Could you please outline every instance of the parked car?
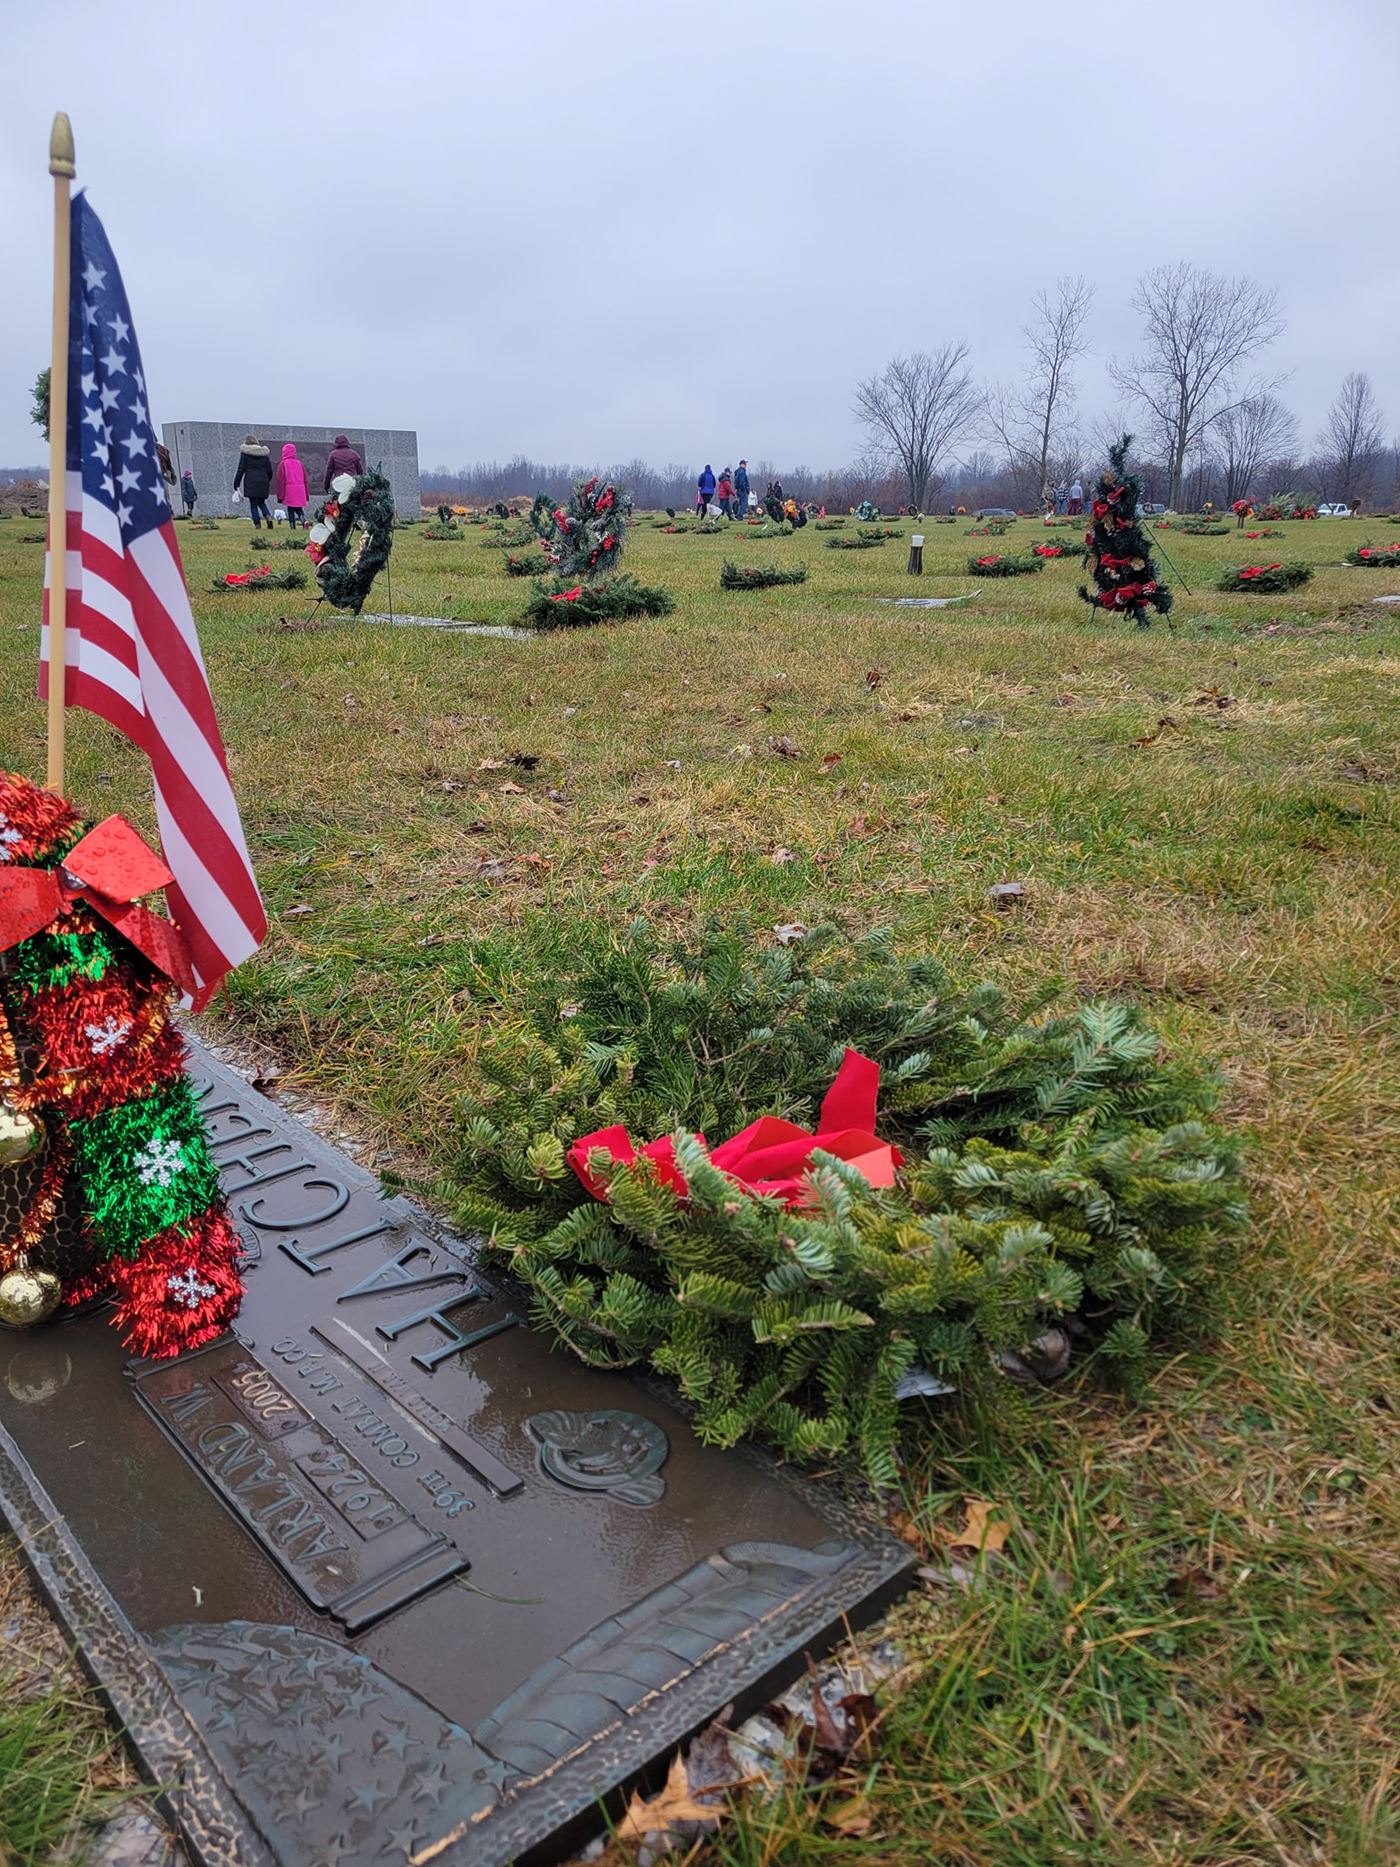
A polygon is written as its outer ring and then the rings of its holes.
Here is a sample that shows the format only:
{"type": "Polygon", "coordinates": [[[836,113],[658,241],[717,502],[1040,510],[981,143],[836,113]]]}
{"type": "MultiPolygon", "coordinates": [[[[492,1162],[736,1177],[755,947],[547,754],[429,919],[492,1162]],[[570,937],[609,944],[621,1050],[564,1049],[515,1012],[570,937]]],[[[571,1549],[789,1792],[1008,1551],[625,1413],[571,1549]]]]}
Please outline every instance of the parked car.
{"type": "Polygon", "coordinates": [[[1138,510],[1140,517],[1156,518],[1164,516],[1167,510],[1165,504],[1158,502],[1140,502],[1138,510]]]}
{"type": "Polygon", "coordinates": [[[1350,506],[1343,502],[1322,503],[1317,509],[1319,517],[1347,517],[1350,513],[1350,506]]]}
{"type": "Polygon", "coordinates": [[[1014,510],[1006,508],[992,507],[978,509],[975,516],[980,520],[985,519],[1014,519],[1017,515],[1014,510]]]}

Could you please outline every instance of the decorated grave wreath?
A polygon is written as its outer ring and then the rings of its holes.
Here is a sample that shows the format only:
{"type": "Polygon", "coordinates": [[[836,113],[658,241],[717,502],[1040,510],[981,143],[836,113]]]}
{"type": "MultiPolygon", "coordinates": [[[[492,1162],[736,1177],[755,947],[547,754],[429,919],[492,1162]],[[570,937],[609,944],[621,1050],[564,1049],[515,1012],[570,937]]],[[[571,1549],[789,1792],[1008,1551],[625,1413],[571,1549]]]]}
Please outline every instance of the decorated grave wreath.
{"type": "Polygon", "coordinates": [[[112,1322],[135,1353],[158,1359],[198,1345],[226,1330],[242,1299],[241,1242],[227,1215],[197,1102],[185,1072],[183,1039],[170,1017],[172,985],[195,991],[177,927],[140,904],[140,898],[172,879],[163,862],[120,816],[87,827],[64,799],[14,774],[0,772],[0,1321],[21,1325],[110,1294],[116,1301],[112,1322]]]}
{"type": "Polygon", "coordinates": [[[808,574],[805,564],[786,569],[774,565],[744,566],[726,559],[721,568],[720,587],[727,590],[746,590],[804,583],[808,574]]]}
{"type": "Polygon", "coordinates": [[[1400,542],[1374,548],[1368,541],[1347,553],[1344,561],[1349,565],[1357,567],[1395,569],[1400,567],[1400,542]]]}
{"type": "Polygon", "coordinates": [[[719,1446],[762,1433],[796,1460],[851,1455],[877,1485],[896,1478],[901,1402],[927,1394],[993,1395],[1006,1367],[1049,1326],[1131,1376],[1152,1338],[1188,1315],[1226,1265],[1225,1244],[1244,1216],[1235,1144],[1210,1120],[1217,1084],[1167,1049],[1131,1005],[1084,1003],[1049,1017],[1050,991],[1016,1005],[989,984],[959,985],[932,957],[903,958],[885,933],[848,945],[834,928],[815,928],[798,947],[761,947],[748,926],[677,933],[641,920],[624,929],[582,928],[560,975],[513,984],[483,1051],[483,1089],[463,1106],[460,1153],[444,1184],[462,1224],[484,1235],[531,1291],[533,1318],[586,1362],[611,1368],[641,1364],[675,1381],[695,1409],[699,1437],[719,1446]]]}
{"type": "Polygon", "coordinates": [[[289,590],[305,587],[306,573],[299,567],[274,572],[267,563],[245,571],[227,573],[212,580],[211,588],[219,592],[268,590],[289,590]]]}
{"type": "Polygon", "coordinates": [[[389,481],[378,467],[358,476],[340,475],[332,482],[330,498],[317,510],[305,549],[313,564],[323,597],[335,607],[359,615],[379,571],[387,564],[392,547],[395,510],[389,481]],[[357,530],[364,533],[352,558],[350,549],[357,530]]]}
{"type": "Polygon", "coordinates": [[[1268,565],[1248,565],[1228,567],[1224,570],[1216,586],[1221,592],[1244,593],[1278,594],[1300,587],[1312,579],[1313,572],[1310,566],[1302,562],[1276,563],[1268,565]]]}
{"type": "Polygon", "coordinates": [[[1039,556],[1022,557],[1004,554],[991,554],[980,557],[972,555],[967,561],[969,574],[981,577],[1007,577],[1040,572],[1044,567],[1044,559],[1039,556]]]}
{"type": "Polygon", "coordinates": [[[577,481],[569,500],[557,506],[547,493],[538,493],[531,507],[530,527],[556,576],[552,586],[539,583],[520,618],[524,625],[542,630],[669,614],[675,606],[668,590],[639,584],[635,578],[617,572],[633,507],[629,490],[594,476],[577,481]]]}

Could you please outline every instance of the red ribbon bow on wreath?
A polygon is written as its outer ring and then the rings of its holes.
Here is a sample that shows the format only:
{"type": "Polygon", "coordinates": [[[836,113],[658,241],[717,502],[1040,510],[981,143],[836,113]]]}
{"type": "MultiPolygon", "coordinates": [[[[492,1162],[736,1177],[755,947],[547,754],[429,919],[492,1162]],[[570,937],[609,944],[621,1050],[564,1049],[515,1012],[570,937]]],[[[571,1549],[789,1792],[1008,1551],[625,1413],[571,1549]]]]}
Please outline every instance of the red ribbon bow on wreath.
{"type": "MultiPolygon", "coordinates": [[[[749,1192],[781,1198],[787,1206],[801,1205],[808,1195],[802,1181],[818,1148],[850,1163],[875,1187],[891,1187],[904,1156],[897,1147],[880,1141],[874,1133],[880,1066],[850,1048],[823,1102],[816,1134],[778,1117],[763,1116],[729,1140],[710,1150],[711,1162],[749,1192]]],[[[664,1136],[637,1149],[624,1125],[616,1125],[582,1137],[568,1150],[568,1162],[592,1196],[606,1201],[607,1186],[588,1170],[589,1155],[596,1150],[606,1152],[616,1163],[631,1164],[644,1157],[655,1165],[659,1178],[685,1198],[688,1188],[675,1159],[673,1137],[664,1136]]]]}
{"type": "Polygon", "coordinates": [[[175,925],[141,905],[138,898],[172,882],[172,873],[125,818],[115,814],[95,826],[74,845],[58,868],[44,869],[25,866],[0,867],[0,952],[53,926],[80,901],[95,911],[162,973],[198,1002],[199,994],[183,938],[175,925]]]}

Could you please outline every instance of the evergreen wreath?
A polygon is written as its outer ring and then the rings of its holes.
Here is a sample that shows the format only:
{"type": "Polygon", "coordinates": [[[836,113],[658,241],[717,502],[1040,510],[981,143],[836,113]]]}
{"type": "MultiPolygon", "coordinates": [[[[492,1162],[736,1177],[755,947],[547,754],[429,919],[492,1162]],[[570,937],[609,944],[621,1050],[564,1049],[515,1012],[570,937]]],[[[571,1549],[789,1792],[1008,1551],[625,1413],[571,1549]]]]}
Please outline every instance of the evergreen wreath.
{"type": "Polygon", "coordinates": [[[901,529],[875,526],[871,527],[858,527],[857,536],[874,541],[899,540],[904,538],[905,534],[901,529]]]}
{"type": "Polygon", "coordinates": [[[1226,536],[1233,528],[1204,520],[1187,520],[1182,522],[1179,528],[1183,536],[1226,536]]]}
{"type": "Polygon", "coordinates": [[[1088,550],[1084,561],[1098,588],[1093,593],[1081,584],[1079,596],[1092,606],[1131,615],[1139,627],[1150,627],[1149,608],[1166,615],[1172,605],[1172,592],[1159,583],[1151,549],[1137,517],[1142,487],[1138,476],[1127,471],[1126,458],[1132,437],[1126,434],[1109,450],[1110,465],[1098,480],[1090,510],[1091,526],[1084,536],[1088,550]]]}
{"type": "Polygon", "coordinates": [[[847,522],[843,516],[833,518],[819,518],[813,522],[815,529],[821,531],[830,531],[844,528],[847,522]]]}
{"type": "Polygon", "coordinates": [[[1041,572],[1044,567],[1044,558],[1040,556],[1021,557],[1004,554],[990,554],[983,556],[970,556],[967,561],[969,575],[981,577],[1008,577],[1041,572]]]}
{"type": "Polygon", "coordinates": [[[506,574],[511,577],[541,576],[547,573],[549,567],[547,559],[542,551],[533,550],[514,554],[507,553],[504,561],[506,574]]]}
{"type": "Polygon", "coordinates": [[[1230,593],[1258,593],[1275,594],[1289,591],[1299,587],[1311,580],[1313,573],[1312,567],[1303,562],[1275,563],[1265,566],[1251,565],[1226,567],[1216,585],[1217,590],[1230,593]]]}
{"type": "Polygon", "coordinates": [[[858,534],[851,536],[829,538],[826,542],[827,548],[833,550],[860,550],[880,547],[886,541],[884,537],[858,534]]]}
{"type": "Polygon", "coordinates": [[[569,584],[584,580],[595,581],[617,568],[632,507],[631,493],[595,476],[577,482],[567,503],[557,506],[546,492],[537,493],[530,512],[530,526],[557,574],[569,584]]]}
{"type": "Polygon", "coordinates": [[[463,543],[466,535],[458,522],[450,517],[446,520],[439,519],[424,526],[421,534],[425,539],[435,542],[452,542],[463,543]]]}
{"type": "Polygon", "coordinates": [[[720,588],[730,590],[755,589],[804,583],[808,574],[804,564],[787,569],[772,565],[760,566],[743,566],[725,559],[720,573],[720,588]]]}
{"type": "Polygon", "coordinates": [[[305,571],[298,567],[274,572],[268,564],[240,572],[233,572],[213,578],[211,587],[214,591],[287,590],[303,588],[307,581],[305,571]]]}
{"type": "Polygon", "coordinates": [[[305,551],[314,564],[322,595],[335,607],[359,615],[379,571],[387,564],[392,547],[394,523],[394,503],[388,478],[377,467],[355,478],[341,474],[332,484],[331,497],[317,509],[305,551]],[[349,548],[357,529],[364,533],[353,560],[349,548]]]}
{"type": "Polygon", "coordinates": [[[119,817],[91,829],[65,800],[13,774],[0,772],[0,847],[5,865],[8,950],[0,967],[0,1095],[10,1132],[27,1130],[37,1143],[32,1163],[0,1154],[0,1176],[29,1174],[28,1209],[15,1237],[0,1237],[0,1268],[6,1284],[17,1271],[46,1275],[48,1303],[73,1307],[100,1295],[115,1295],[114,1325],[139,1355],[164,1358],[216,1336],[228,1327],[241,1303],[240,1241],[227,1215],[199,1108],[184,1069],[184,1043],[170,1017],[171,969],[183,972],[178,937],[168,923],[136,905],[121,910],[131,941],[93,903],[116,904],[158,885],[164,866],[119,817]],[[80,1217],[81,1235],[65,1241],[61,1210],[66,1201],[80,1217]]]}
{"type": "Polygon", "coordinates": [[[848,945],[834,929],[818,929],[799,947],[759,947],[747,926],[680,936],[639,921],[620,934],[585,929],[556,980],[518,982],[477,1059],[487,1088],[462,1106],[462,1153],[442,1188],[462,1224],[483,1233],[530,1289],[534,1319],[594,1366],[650,1365],[694,1404],[699,1437],[719,1446],[762,1432],[797,1460],[852,1453],[877,1485],[895,1481],[901,1386],[911,1374],[996,1402],[998,1356],[1023,1348],[1051,1321],[1072,1319],[1110,1364],[1133,1377],[1152,1339],[1196,1312],[1244,1215],[1237,1149],[1208,1118],[1219,1089],[1212,1078],[1168,1056],[1131,1006],[1096,1003],[1045,1016],[1054,988],[1016,1006],[989,983],[963,989],[932,958],[901,959],[885,934],[848,945]],[[731,1134],[765,1112],[808,1125],[847,1045],[878,1061],[884,1076],[876,1130],[905,1154],[899,1182],[882,1190],[834,1155],[815,1155],[797,1206],[744,1189],[714,1166],[700,1134],[731,1134]],[[606,1199],[591,1198],[567,1161],[572,1143],[611,1122],[644,1135],[671,1135],[686,1198],[644,1158],[625,1165],[591,1154],[606,1199]]]}
{"type": "Polygon", "coordinates": [[[1033,555],[1043,560],[1050,561],[1058,559],[1083,559],[1087,548],[1081,543],[1067,540],[1063,541],[1056,540],[1039,543],[1031,547],[1033,555]]]}
{"type": "Polygon", "coordinates": [[[1347,553],[1344,561],[1349,565],[1357,567],[1395,569],[1400,567],[1400,543],[1394,543],[1374,548],[1368,541],[1347,553]]]}
{"type": "Polygon", "coordinates": [[[672,612],[675,603],[665,588],[644,586],[627,574],[620,574],[597,583],[568,585],[560,579],[552,588],[537,584],[533,598],[518,618],[523,625],[539,629],[586,626],[644,616],[662,616],[672,612]]]}

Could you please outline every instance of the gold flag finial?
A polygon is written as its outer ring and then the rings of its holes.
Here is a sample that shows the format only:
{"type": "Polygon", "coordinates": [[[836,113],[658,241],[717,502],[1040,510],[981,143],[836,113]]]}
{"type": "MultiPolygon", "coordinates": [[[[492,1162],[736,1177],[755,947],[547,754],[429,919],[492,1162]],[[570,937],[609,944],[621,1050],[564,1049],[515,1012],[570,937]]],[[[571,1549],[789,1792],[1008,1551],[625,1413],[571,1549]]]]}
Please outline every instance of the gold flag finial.
{"type": "Polygon", "coordinates": [[[61,111],[55,113],[51,132],[49,156],[49,171],[52,175],[72,178],[75,174],[75,149],[71,124],[67,114],[61,111]]]}

